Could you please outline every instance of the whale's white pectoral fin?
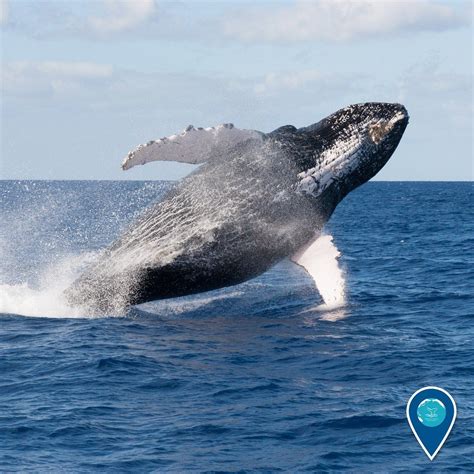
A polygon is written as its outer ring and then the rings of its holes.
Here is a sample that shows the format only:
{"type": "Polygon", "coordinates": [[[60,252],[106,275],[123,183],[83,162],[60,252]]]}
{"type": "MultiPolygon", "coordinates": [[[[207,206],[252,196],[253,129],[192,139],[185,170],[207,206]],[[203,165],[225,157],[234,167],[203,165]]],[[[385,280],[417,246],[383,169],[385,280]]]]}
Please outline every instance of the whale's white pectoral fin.
{"type": "Polygon", "coordinates": [[[313,279],[320,294],[327,306],[333,308],[345,305],[345,282],[343,272],[339,266],[338,261],[340,253],[334,244],[332,236],[328,235],[322,235],[315,238],[297,252],[290,260],[303,267],[313,279]]]}
{"type": "Polygon", "coordinates": [[[182,133],[159,139],[140,145],[126,156],[122,163],[122,169],[127,170],[136,165],[142,165],[152,161],[174,161],[193,164],[200,164],[221,153],[225,154],[233,146],[250,139],[263,140],[264,134],[259,131],[238,129],[232,124],[223,124],[215,127],[203,128],[196,128],[191,125],[186,128],[182,133]]]}

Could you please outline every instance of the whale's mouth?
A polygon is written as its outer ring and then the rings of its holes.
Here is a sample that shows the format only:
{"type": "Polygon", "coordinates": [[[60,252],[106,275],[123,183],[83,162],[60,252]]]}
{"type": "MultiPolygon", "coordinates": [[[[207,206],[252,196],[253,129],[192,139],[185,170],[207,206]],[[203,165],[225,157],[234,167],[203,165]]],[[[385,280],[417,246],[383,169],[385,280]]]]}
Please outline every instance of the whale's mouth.
{"type": "Polygon", "coordinates": [[[404,106],[397,104],[368,103],[355,105],[342,110],[327,119],[324,124],[325,133],[338,137],[322,150],[317,157],[315,166],[298,174],[297,192],[318,197],[334,184],[338,185],[342,196],[359,185],[371,179],[386,163],[396,148],[408,123],[408,114],[404,106]]]}

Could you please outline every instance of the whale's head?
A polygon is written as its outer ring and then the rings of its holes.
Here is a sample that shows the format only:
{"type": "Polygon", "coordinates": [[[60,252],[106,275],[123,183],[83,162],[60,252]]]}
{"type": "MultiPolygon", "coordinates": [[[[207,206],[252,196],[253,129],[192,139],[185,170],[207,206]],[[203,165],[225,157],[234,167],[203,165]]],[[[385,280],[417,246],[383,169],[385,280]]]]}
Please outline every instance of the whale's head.
{"type": "Polygon", "coordinates": [[[332,196],[335,205],[352,190],[369,180],[377,174],[387,162],[397,147],[408,123],[408,113],[403,105],[392,103],[364,103],[349,106],[334,113],[316,124],[300,129],[301,133],[310,133],[312,142],[316,144],[316,149],[311,156],[311,167],[299,174],[298,191],[307,194],[317,197],[326,194],[332,196]]]}

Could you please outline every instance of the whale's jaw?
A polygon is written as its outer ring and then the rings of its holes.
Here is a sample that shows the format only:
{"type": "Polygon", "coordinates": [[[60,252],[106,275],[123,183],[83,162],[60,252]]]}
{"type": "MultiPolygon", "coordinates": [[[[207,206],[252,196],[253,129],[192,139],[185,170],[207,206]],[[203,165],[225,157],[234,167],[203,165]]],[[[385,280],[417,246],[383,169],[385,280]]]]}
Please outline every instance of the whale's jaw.
{"type": "Polygon", "coordinates": [[[408,123],[409,116],[404,106],[399,104],[379,103],[367,103],[349,106],[333,114],[317,124],[301,129],[306,133],[312,134],[315,139],[324,143],[316,158],[314,166],[298,175],[299,181],[296,191],[318,198],[324,194],[334,194],[335,205],[352,190],[374,177],[383,167],[392,155],[399,143],[408,123]]]}

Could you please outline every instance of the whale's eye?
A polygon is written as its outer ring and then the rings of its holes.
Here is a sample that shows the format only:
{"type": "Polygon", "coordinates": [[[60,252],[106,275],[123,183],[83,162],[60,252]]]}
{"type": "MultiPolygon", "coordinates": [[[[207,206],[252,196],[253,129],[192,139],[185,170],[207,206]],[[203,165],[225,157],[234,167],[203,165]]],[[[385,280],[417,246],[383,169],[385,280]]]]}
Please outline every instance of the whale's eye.
{"type": "Polygon", "coordinates": [[[372,141],[376,144],[379,144],[385,136],[391,129],[393,127],[391,127],[389,122],[378,122],[378,123],[369,127],[369,136],[372,141]]]}

